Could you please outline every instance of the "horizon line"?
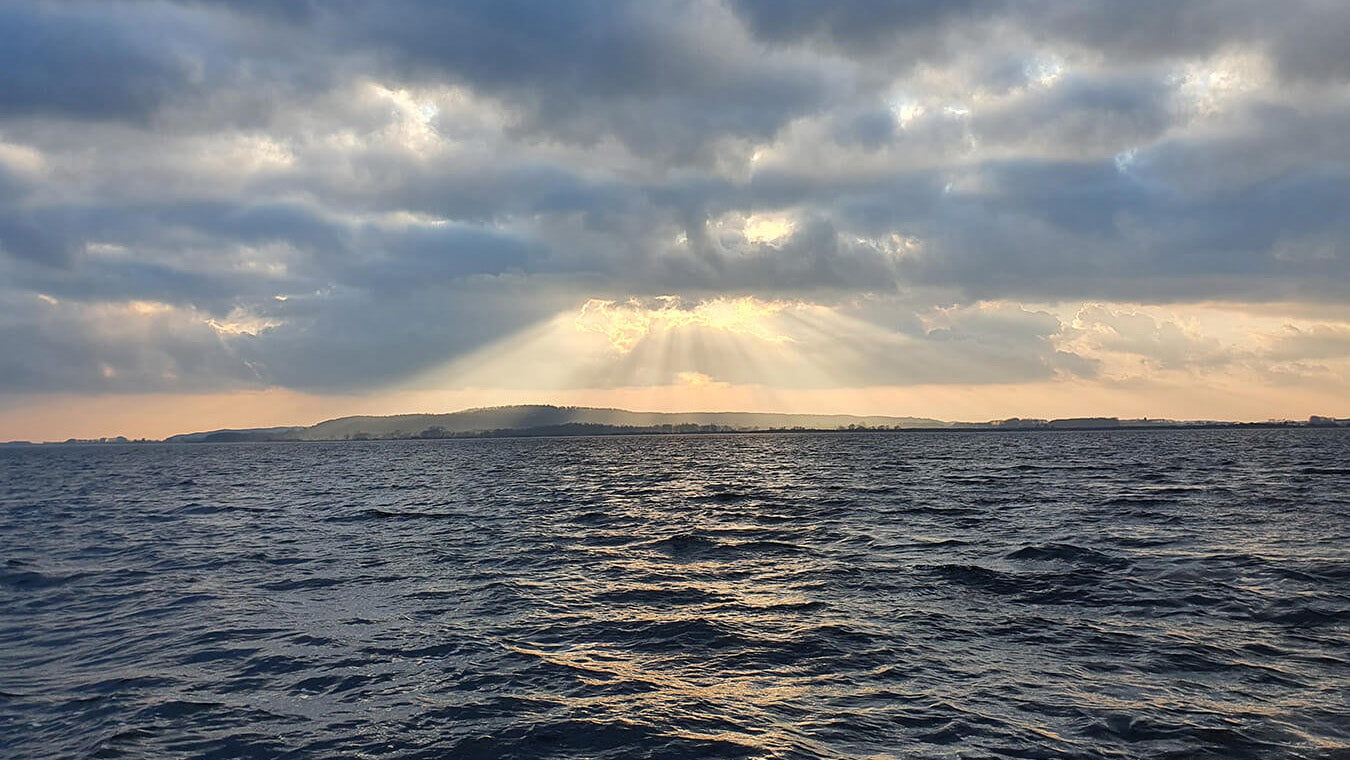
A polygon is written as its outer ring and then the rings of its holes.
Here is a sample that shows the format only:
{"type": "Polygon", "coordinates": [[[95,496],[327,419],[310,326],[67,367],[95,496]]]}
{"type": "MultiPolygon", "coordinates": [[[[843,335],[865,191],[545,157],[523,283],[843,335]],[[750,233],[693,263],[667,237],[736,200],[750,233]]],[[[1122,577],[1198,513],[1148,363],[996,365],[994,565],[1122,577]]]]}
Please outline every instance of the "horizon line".
{"type": "MultiPolygon", "coordinates": [[[[984,420],[954,420],[910,414],[871,414],[852,412],[796,412],[693,409],[678,411],[659,411],[606,406],[566,405],[542,403],[523,403],[466,407],[449,411],[431,411],[380,415],[374,414],[345,415],[325,418],[309,424],[241,427],[224,427],[207,430],[191,430],[159,438],[132,438],[122,434],[94,437],[72,437],[61,440],[50,439],[38,441],[18,439],[0,441],[1,445],[131,442],[148,443],[166,442],[175,437],[227,433],[306,430],[326,423],[355,419],[387,419],[454,415],[485,411],[526,408],[570,410],[586,410],[667,416],[694,415],[741,415],[799,417],[838,417],[862,419],[921,420],[939,423],[944,427],[891,427],[896,431],[929,431],[950,430],[958,426],[965,430],[1035,430],[1038,426],[1058,422],[1080,422],[1101,421],[1105,426],[1095,429],[1115,429],[1110,423],[1155,423],[1150,425],[1127,426],[1131,429],[1205,426],[1277,426],[1338,427],[1350,424],[1350,417],[1310,414],[1305,417],[1271,417],[1263,420],[1134,416],[1099,414],[1056,417],[997,417],[984,420]],[[1022,427],[1005,423],[1028,423],[1022,427]]],[[[533,428],[589,424],[608,427],[642,429],[641,425],[609,425],[605,423],[557,423],[533,428]]],[[[789,432],[781,428],[727,430],[722,432],[789,432]]],[[[848,428],[796,428],[808,432],[831,432],[848,428]]],[[[479,432],[533,429],[529,427],[503,427],[479,432]]]]}

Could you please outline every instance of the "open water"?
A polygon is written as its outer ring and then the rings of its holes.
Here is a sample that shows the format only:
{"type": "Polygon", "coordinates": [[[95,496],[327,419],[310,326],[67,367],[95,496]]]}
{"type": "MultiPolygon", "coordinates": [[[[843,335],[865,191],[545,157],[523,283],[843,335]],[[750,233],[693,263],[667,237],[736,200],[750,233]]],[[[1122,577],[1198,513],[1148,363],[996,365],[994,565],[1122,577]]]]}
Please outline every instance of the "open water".
{"type": "Polygon", "coordinates": [[[1350,758],[1350,430],[1269,430],[690,436],[380,442],[59,447],[0,450],[0,757],[388,758],[1350,758]]]}

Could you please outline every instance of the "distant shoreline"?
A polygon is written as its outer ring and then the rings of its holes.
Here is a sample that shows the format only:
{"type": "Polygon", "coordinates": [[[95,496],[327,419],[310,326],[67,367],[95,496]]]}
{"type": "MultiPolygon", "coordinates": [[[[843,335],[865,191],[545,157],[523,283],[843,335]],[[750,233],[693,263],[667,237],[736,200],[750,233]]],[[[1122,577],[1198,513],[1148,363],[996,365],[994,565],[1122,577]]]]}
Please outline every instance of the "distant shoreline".
{"type": "Polygon", "coordinates": [[[648,437],[727,435],[764,435],[787,434],[811,435],[951,433],[993,433],[998,434],[1100,432],[1143,432],[1189,430],[1305,430],[1350,429],[1348,424],[1313,424],[1303,421],[1268,421],[1264,422],[1193,422],[1065,426],[1037,425],[1002,425],[990,423],[956,423],[943,427],[876,427],[860,426],[848,428],[718,428],[670,430],[643,427],[578,425],[574,426],[547,426],[456,432],[434,435],[355,435],[327,438],[273,437],[238,435],[233,430],[204,434],[201,438],[127,439],[123,437],[40,442],[20,441],[0,442],[0,448],[169,444],[174,445],[277,443],[317,443],[524,438],[571,438],[627,436],[648,437]]]}

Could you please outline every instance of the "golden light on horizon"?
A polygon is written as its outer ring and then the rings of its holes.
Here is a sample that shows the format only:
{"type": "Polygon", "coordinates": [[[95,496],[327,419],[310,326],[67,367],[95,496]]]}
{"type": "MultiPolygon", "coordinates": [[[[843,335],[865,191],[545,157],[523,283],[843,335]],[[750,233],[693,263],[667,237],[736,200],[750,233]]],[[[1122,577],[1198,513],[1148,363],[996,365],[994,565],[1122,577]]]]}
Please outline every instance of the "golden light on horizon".
{"type": "MultiPolygon", "coordinates": [[[[0,399],[0,439],[52,440],[119,435],[156,438],[196,430],[311,424],[338,416],[441,412],[480,406],[545,403],[626,408],[641,411],[745,411],[876,414],[973,421],[1012,417],[1115,416],[1261,420],[1315,414],[1350,416],[1343,390],[1350,363],[1334,351],[1350,337],[1350,322],[1312,319],[1270,308],[1263,312],[1236,305],[1155,306],[1090,303],[1033,306],[997,301],[932,309],[915,314],[909,327],[890,327],[862,316],[867,302],[832,304],[742,297],[689,300],[672,295],[621,300],[592,298],[499,340],[404,380],[361,392],[319,393],[277,387],[203,394],[54,394],[0,399]],[[1080,374],[1045,363],[1073,355],[1096,368],[1080,374]],[[1315,360],[1299,359],[1299,351],[1318,356],[1315,360]]],[[[156,305],[136,304],[108,312],[148,319],[175,315],[156,305]]]]}

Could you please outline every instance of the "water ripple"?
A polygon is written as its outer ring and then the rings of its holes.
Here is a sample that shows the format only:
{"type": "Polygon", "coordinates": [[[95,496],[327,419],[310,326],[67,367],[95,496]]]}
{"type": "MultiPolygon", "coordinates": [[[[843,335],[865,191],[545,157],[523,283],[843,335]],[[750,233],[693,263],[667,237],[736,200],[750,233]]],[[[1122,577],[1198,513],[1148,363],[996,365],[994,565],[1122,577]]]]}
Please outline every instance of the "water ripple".
{"type": "Polygon", "coordinates": [[[229,445],[60,447],[0,450],[0,752],[14,757],[775,758],[1350,758],[1350,479],[1350,432],[1337,429],[637,437],[229,445]]]}

